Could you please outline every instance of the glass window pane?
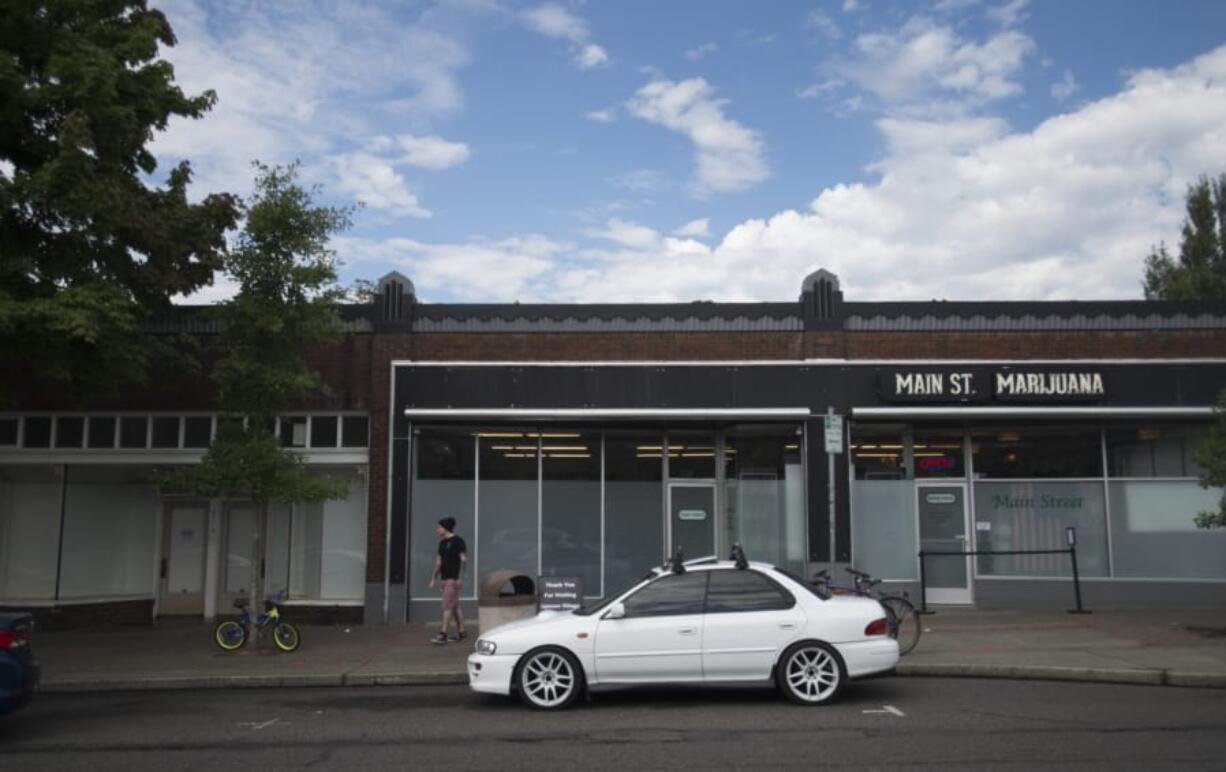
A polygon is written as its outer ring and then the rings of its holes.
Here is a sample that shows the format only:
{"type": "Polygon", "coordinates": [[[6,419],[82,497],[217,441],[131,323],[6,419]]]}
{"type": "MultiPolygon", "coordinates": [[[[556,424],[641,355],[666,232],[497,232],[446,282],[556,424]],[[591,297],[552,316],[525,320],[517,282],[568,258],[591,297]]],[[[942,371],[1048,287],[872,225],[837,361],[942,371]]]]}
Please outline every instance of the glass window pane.
{"type": "Polygon", "coordinates": [[[538,490],[537,437],[515,431],[492,430],[480,433],[480,453],[478,499],[483,517],[479,515],[478,568],[481,578],[499,570],[511,570],[531,576],[538,575],[538,490]]]}
{"type": "Polygon", "coordinates": [[[624,587],[653,567],[661,564],[664,557],[664,506],[662,440],[660,435],[622,435],[607,433],[605,437],[605,587],[624,587]]]}
{"type": "Polygon", "coordinates": [[[342,422],[342,447],[365,448],[368,444],[368,416],[344,416],[342,422]]]}
{"type": "MultiPolygon", "coordinates": [[[[1076,526],[1079,571],[1084,576],[1106,576],[1108,569],[1104,494],[1101,482],[1046,482],[981,482],[975,484],[975,545],[978,550],[1058,550],[1067,548],[1065,527],[1076,526]]],[[[1047,555],[999,556],[982,555],[978,557],[978,572],[987,575],[1046,576],[1071,576],[1070,556],[1063,554],[1047,555]]]]}
{"type": "Polygon", "coordinates": [[[24,429],[23,446],[27,448],[49,448],[51,443],[51,418],[47,416],[27,416],[24,420],[24,429]]]}
{"type": "MultiPolygon", "coordinates": [[[[410,593],[414,599],[439,599],[439,591],[428,586],[439,541],[434,525],[443,517],[454,517],[457,521],[456,532],[465,537],[469,550],[470,569],[478,570],[475,538],[475,478],[475,440],[470,432],[461,430],[423,429],[413,437],[413,450],[416,466],[411,493],[411,520],[410,593]]],[[[479,581],[466,581],[463,591],[467,597],[474,597],[479,581]]]]}
{"type": "Polygon", "coordinates": [[[600,435],[543,431],[541,435],[542,449],[542,494],[541,573],[545,576],[568,576],[581,578],[584,596],[602,597],[601,574],[601,482],[600,435]]]}
{"type": "Polygon", "coordinates": [[[148,418],[143,416],[133,417],[124,416],[120,421],[120,447],[127,449],[139,449],[148,447],[148,418]]]}
{"type": "Polygon", "coordinates": [[[64,506],[64,529],[60,584],[61,598],[151,595],[154,591],[153,582],[156,523],[161,502],[152,480],[152,468],[145,466],[82,465],[68,467],[64,506]]]}
{"type": "Polygon", "coordinates": [[[9,601],[32,600],[54,599],[59,544],[61,499],[61,466],[6,465],[0,467],[0,598],[9,601]]]}
{"type": "Polygon", "coordinates": [[[669,476],[673,479],[715,479],[715,446],[713,437],[708,434],[669,433],[669,476]]]}
{"type": "Polygon", "coordinates": [[[184,448],[206,448],[210,446],[212,429],[212,418],[207,416],[189,416],[184,419],[184,448]]]}
{"type": "Polygon", "coordinates": [[[806,549],[806,524],[804,504],[804,472],[800,447],[801,438],[794,427],[771,427],[758,429],[742,428],[730,432],[725,441],[726,470],[725,474],[726,544],[740,543],[751,560],[760,560],[803,572],[806,549]]]}
{"type": "Polygon", "coordinates": [[[794,599],[784,590],[768,578],[753,570],[719,570],[710,572],[706,609],[708,613],[744,612],[785,609],[794,605],[794,599]]]}
{"type": "Polygon", "coordinates": [[[365,587],[366,513],[366,487],[361,476],[353,473],[350,468],[330,470],[318,466],[313,472],[343,479],[350,485],[345,499],[319,503],[294,505],[292,509],[292,524],[289,529],[288,583],[290,598],[333,600],[358,600],[364,597],[365,587]]]}
{"type": "Polygon", "coordinates": [[[19,418],[0,418],[0,446],[16,446],[18,438],[18,434],[19,418]]]}
{"type": "Polygon", "coordinates": [[[1007,428],[975,430],[972,435],[973,468],[977,478],[1031,478],[1102,477],[1102,459],[1100,431],[1096,428],[1058,427],[1014,427],[1007,428]]]}
{"type": "Polygon", "coordinates": [[[1196,514],[1202,511],[1216,511],[1226,492],[1219,488],[1203,489],[1194,481],[1131,481],[1110,483],[1112,538],[1115,575],[1124,577],[1226,579],[1226,529],[1198,529],[1193,522],[1196,514]]]}
{"type": "Polygon", "coordinates": [[[311,448],[337,448],[338,432],[338,416],[311,416],[311,448]]]}
{"type": "Polygon", "coordinates": [[[152,448],[179,448],[179,430],[180,418],[176,416],[157,416],[153,418],[152,435],[152,448]]]}
{"type": "Polygon", "coordinates": [[[854,566],[877,577],[892,580],[917,580],[918,574],[916,557],[918,549],[914,482],[907,480],[868,480],[855,480],[852,486],[851,513],[853,560],[854,566]]]}
{"type": "Polygon", "coordinates": [[[84,433],[85,421],[83,416],[59,416],[56,421],[56,448],[81,448],[84,443],[84,433]]]}
{"type": "Polygon", "coordinates": [[[904,445],[905,427],[898,425],[879,425],[852,423],[850,444],[855,480],[897,480],[908,479],[911,475],[904,461],[904,445]]]}
{"type": "Polygon", "coordinates": [[[1122,427],[1111,427],[1106,430],[1106,439],[1110,477],[1196,477],[1204,471],[1195,462],[1194,455],[1199,445],[1206,439],[1208,430],[1206,426],[1147,424],[1122,427]]]}
{"type": "Polygon", "coordinates": [[[296,448],[307,447],[307,418],[303,416],[280,417],[280,440],[282,447],[291,447],[296,448]]]}
{"type": "Polygon", "coordinates": [[[671,574],[663,577],[636,592],[623,602],[627,617],[667,616],[701,614],[703,610],[708,571],[696,571],[683,574],[671,574]]]}
{"type": "Polygon", "coordinates": [[[112,416],[96,416],[89,418],[89,425],[88,448],[99,449],[114,448],[115,444],[117,419],[112,416]]]}
{"type": "Polygon", "coordinates": [[[916,478],[965,478],[963,434],[961,430],[951,431],[927,431],[916,428],[913,436],[912,451],[915,474],[916,478]]]}

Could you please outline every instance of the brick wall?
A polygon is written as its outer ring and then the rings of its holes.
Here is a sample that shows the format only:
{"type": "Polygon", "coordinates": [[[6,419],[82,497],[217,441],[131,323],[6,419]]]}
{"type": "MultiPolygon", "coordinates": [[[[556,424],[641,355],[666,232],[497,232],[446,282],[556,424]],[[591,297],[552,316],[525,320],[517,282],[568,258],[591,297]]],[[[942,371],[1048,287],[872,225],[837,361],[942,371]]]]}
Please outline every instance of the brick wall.
{"type": "Polygon", "coordinates": [[[434,333],[417,335],[414,344],[417,360],[525,361],[555,360],[566,361],[705,360],[793,360],[804,357],[801,333],[772,332],[657,333],[488,333],[466,334],[434,333]]]}
{"type": "Polygon", "coordinates": [[[1034,359],[1226,357],[1226,330],[1177,330],[1139,331],[1064,331],[978,332],[846,332],[846,357],[850,359],[903,358],[1034,359]]]}

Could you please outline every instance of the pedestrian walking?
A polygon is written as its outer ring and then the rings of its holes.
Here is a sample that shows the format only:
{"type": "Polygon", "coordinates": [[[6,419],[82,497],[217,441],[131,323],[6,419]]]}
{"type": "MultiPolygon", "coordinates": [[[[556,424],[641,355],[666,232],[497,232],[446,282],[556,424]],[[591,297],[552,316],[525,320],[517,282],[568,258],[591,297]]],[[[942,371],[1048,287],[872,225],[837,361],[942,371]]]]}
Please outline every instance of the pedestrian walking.
{"type": "Polygon", "coordinates": [[[434,587],[436,580],[441,580],[442,610],[442,620],[440,632],[432,641],[436,645],[465,640],[466,636],[463,618],[459,603],[460,591],[463,585],[467,562],[466,545],[463,539],[454,533],[456,521],[452,516],[439,519],[435,529],[440,538],[438,551],[429,585],[430,589],[434,587]],[[456,633],[449,637],[448,631],[453,617],[456,625],[456,633]]]}

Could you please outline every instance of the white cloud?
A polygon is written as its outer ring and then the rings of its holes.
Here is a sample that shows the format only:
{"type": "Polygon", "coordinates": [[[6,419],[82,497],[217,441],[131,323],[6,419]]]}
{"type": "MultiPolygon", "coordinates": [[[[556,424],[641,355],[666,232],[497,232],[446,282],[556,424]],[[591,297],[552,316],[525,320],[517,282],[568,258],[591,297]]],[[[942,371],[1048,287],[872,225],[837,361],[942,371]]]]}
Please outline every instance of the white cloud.
{"type": "Polygon", "coordinates": [[[980,42],[963,39],[952,26],[936,24],[923,17],[913,17],[897,30],[866,34],[857,38],[855,54],[830,66],[840,77],[871,94],[888,107],[932,114],[956,112],[1018,93],[1022,90],[1016,78],[1026,57],[1034,50],[1034,41],[1024,34],[1011,30],[998,33],[980,42]]]}
{"type": "Polygon", "coordinates": [[[769,174],[758,132],[727,117],[722,110],[729,102],[715,98],[713,88],[701,77],[678,82],[658,79],[641,88],[627,105],[632,115],[686,135],[694,143],[696,167],[691,186],[693,194],[700,197],[711,193],[741,190],[764,180],[769,174]]]}
{"type": "Polygon", "coordinates": [[[599,45],[589,42],[590,32],[586,21],[575,15],[559,4],[550,2],[523,12],[522,16],[527,25],[537,32],[551,38],[564,40],[570,43],[574,50],[574,63],[580,69],[590,69],[607,63],[609,58],[606,51],[599,45]]]}
{"type": "Polygon", "coordinates": [[[843,12],[849,13],[858,9],[859,5],[859,0],[843,0],[842,7],[843,12]]]}
{"type": "Polygon", "coordinates": [[[465,162],[471,154],[467,145],[463,143],[451,142],[435,136],[415,136],[406,134],[398,136],[397,140],[407,154],[403,160],[410,165],[428,169],[438,170],[448,168],[465,162]]]}
{"type": "Polygon", "coordinates": [[[584,114],[588,120],[599,123],[610,123],[616,120],[616,108],[606,108],[606,109],[590,111],[584,114]]]}
{"type": "MultiPolygon", "coordinates": [[[[627,221],[609,221],[599,233],[612,244],[573,249],[554,244],[536,251],[483,244],[472,260],[488,259],[491,269],[500,271],[498,283],[476,273],[430,266],[431,292],[492,299],[525,296],[560,301],[661,301],[706,298],[726,300],[795,298],[802,277],[820,265],[838,274],[848,299],[1054,299],[1139,297],[1144,255],[1158,240],[1177,241],[1186,185],[1200,174],[1219,168],[1226,149],[1226,50],[1226,46],[1175,69],[1135,72],[1119,92],[1047,120],[1028,131],[1011,131],[1003,121],[987,118],[928,120],[885,118],[877,122],[888,149],[874,166],[875,182],[834,185],[819,192],[809,206],[739,223],[711,247],[691,238],[662,237],[651,228],[627,221]],[[487,256],[491,249],[511,262],[504,265],[487,256]],[[483,295],[473,289],[474,276],[489,290],[483,295]]],[[[469,245],[419,245],[398,255],[403,266],[427,253],[434,260],[465,255],[469,245]]]]}
{"type": "Polygon", "coordinates": [[[815,10],[810,12],[806,20],[808,25],[817,29],[822,35],[831,40],[836,40],[842,36],[842,30],[838,25],[829,15],[824,12],[815,10]]]}
{"type": "Polygon", "coordinates": [[[585,44],[576,56],[576,62],[580,69],[590,69],[604,64],[608,62],[608,57],[603,48],[595,44],[585,44]]]}
{"type": "Polygon", "coordinates": [[[391,161],[366,152],[356,152],[334,156],[331,160],[336,172],[339,191],[350,194],[367,207],[397,216],[417,218],[429,218],[433,214],[421,206],[416,195],[410,191],[405,180],[397,171],[391,161]]]}
{"type": "Polygon", "coordinates": [[[1079,90],[1079,86],[1071,72],[1065,69],[1061,80],[1052,84],[1050,91],[1053,98],[1058,102],[1062,102],[1066,100],[1079,90]]]}
{"type": "Polygon", "coordinates": [[[672,235],[683,237],[704,238],[710,235],[708,218],[702,218],[693,220],[678,228],[672,231],[672,235]]]}
{"type": "Polygon", "coordinates": [[[662,172],[652,169],[640,169],[628,172],[609,177],[608,182],[615,187],[633,192],[642,194],[655,192],[666,183],[666,177],[662,172]]]}
{"type": "Polygon", "coordinates": [[[698,61],[704,58],[708,55],[715,52],[718,48],[717,44],[713,42],[708,42],[687,50],[685,53],[686,58],[692,61],[698,61]]]}
{"type": "Polygon", "coordinates": [[[988,8],[985,15],[990,19],[997,22],[1004,28],[1012,28],[1026,20],[1027,16],[1025,10],[1030,0],[1010,0],[1001,5],[988,8]]]}

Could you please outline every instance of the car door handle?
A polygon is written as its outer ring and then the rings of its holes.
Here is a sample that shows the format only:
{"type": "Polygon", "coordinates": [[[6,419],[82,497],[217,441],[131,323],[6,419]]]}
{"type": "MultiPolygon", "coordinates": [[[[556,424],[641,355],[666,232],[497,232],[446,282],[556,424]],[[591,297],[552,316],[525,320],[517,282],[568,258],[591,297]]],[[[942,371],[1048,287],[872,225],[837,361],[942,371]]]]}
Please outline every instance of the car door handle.
{"type": "Polygon", "coordinates": [[[782,629],[792,630],[796,628],[796,623],[792,622],[780,622],[778,626],[782,629]]]}
{"type": "Polygon", "coordinates": [[[697,632],[697,628],[693,627],[678,628],[680,629],[678,631],[680,635],[695,635],[697,632]]]}

